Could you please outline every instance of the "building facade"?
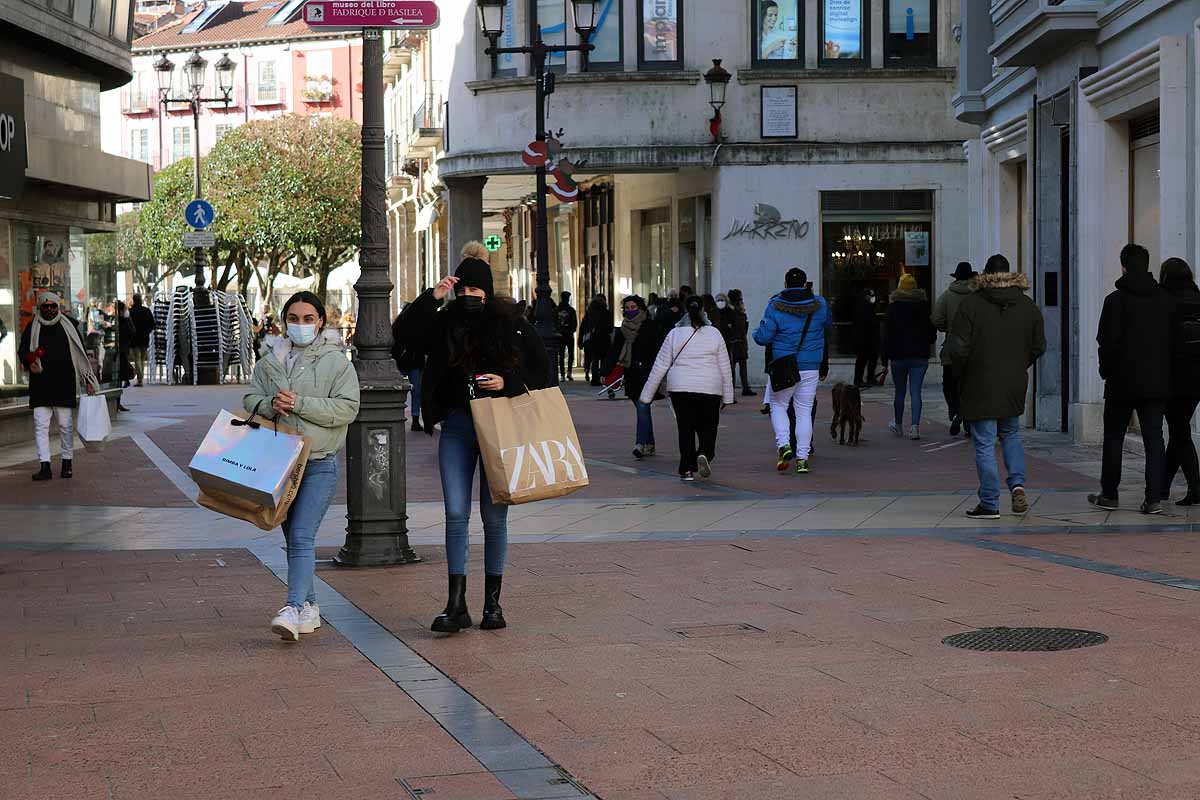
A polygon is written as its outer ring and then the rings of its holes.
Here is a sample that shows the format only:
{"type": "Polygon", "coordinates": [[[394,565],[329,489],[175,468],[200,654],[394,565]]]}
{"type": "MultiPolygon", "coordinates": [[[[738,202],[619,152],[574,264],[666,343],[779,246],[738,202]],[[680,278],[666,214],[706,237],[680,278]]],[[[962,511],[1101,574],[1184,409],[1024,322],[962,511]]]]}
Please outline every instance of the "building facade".
{"type": "Polygon", "coordinates": [[[17,344],[34,311],[37,290],[49,288],[59,293],[77,316],[93,292],[84,243],[85,234],[114,230],[117,203],[149,199],[152,175],[148,166],[101,150],[101,92],[126,85],[131,75],[130,39],[133,10],[127,0],[0,0],[0,324],[0,384],[5,402],[23,402],[21,385],[27,379],[15,360],[17,344]]]}
{"type": "MultiPolygon", "coordinates": [[[[574,54],[550,64],[558,79],[548,107],[548,129],[560,134],[565,156],[578,165],[579,200],[550,206],[550,268],[554,289],[571,289],[581,306],[592,295],[660,294],[683,283],[712,294],[737,287],[745,293],[753,325],[791,266],[801,266],[835,309],[835,356],[853,356],[853,302],[869,287],[884,299],[907,271],[932,295],[945,287],[955,263],[967,254],[966,161],[961,142],[973,129],[954,118],[950,104],[956,86],[958,4],[935,0],[767,0],[709,3],[680,0],[607,0],[598,4],[598,26],[587,66],[574,54]],[[710,131],[710,89],[703,76],[716,58],[732,74],[717,141],[710,131]]],[[[501,56],[493,68],[473,5],[463,13],[447,14],[434,36],[460,44],[445,54],[445,150],[435,164],[447,201],[447,250],[455,254],[463,241],[495,234],[503,244],[493,259],[498,284],[527,299],[533,289],[533,176],[519,156],[534,137],[533,79],[525,56],[501,56]]],[[[538,23],[547,41],[578,41],[566,0],[509,0],[501,45],[525,43],[538,23]]]]}
{"type": "Polygon", "coordinates": [[[156,171],[193,154],[194,125],[188,104],[159,105],[158,79],[152,65],[163,54],[176,63],[172,96],[189,96],[182,64],[192,51],[199,51],[209,64],[204,97],[217,97],[215,65],[224,53],[236,62],[235,87],[230,105],[207,103],[202,106],[199,135],[202,155],[207,153],[220,137],[242,123],[288,113],[342,116],[361,123],[361,35],[313,31],[300,18],[301,0],[253,0],[249,2],[209,1],[189,10],[182,17],[133,42],[133,79],[119,91],[105,94],[102,105],[104,117],[114,123],[106,128],[105,149],[147,163],[156,171]]]}
{"type": "Polygon", "coordinates": [[[1120,275],[1119,252],[1126,243],[1137,242],[1150,249],[1154,271],[1166,257],[1182,257],[1194,266],[1200,256],[1197,160],[1200,156],[1197,45],[1200,41],[1200,3],[1195,0],[1040,0],[962,0],[960,88],[953,102],[959,119],[979,127],[965,145],[969,164],[970,252],[977,261],[994,252],[1004,253],[1030,277],[1032,292],[1046,318],[1049,350],[1035,369],[1028,423],[1042,429],[1070,431],[1078,441],[1099,441],[1102,434],[1103,385],[1099,377],[1095,338],[1102,301],[1120,275]]]}

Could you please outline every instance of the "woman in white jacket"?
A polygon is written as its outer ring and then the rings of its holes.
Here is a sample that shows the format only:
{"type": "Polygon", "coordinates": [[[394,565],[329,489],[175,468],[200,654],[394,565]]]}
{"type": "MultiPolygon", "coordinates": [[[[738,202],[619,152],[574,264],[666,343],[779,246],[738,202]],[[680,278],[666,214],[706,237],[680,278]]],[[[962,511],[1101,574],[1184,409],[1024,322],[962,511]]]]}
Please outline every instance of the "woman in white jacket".
{"type": "Polygon", "coordinates": [[[651,403],[665,379],[678,426],[680,457],[679,471],[683,481],[694,481],[697,472],[706,479],[711,473],[710,463],[715,455],[715,448],[721,408],[734,402],[732,379],[727,348],[720,332],[706,320],[699,297],[687,300],[686,324],[671,330],[658,354],[640,397],[642,403],[651,403]]]}

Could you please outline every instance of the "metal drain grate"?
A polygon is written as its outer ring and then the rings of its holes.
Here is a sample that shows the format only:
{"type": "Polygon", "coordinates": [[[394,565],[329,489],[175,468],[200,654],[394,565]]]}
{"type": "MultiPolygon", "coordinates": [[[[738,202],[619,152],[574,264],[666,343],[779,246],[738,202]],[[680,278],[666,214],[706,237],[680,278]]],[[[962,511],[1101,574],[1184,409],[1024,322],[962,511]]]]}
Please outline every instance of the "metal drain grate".
{"type": "Polygon", "coordinates": [[[945,637],[941,643],[953,647],[977,651],[1039,652],[1069,650],[1100,645],[1108,642],[1108,637],[1101,633],[1083,630],[1056,628],[1013,628],[998,627],[974,630],[945,637]]]}

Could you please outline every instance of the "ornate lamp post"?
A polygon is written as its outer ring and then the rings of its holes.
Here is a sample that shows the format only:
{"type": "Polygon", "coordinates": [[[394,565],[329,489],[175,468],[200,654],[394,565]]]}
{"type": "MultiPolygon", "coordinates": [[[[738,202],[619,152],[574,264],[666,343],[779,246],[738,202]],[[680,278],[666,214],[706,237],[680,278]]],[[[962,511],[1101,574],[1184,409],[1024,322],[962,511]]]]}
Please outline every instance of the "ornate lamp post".
{"type": "Polygon", "coordinates": [[[721,110],[726,102],[726,91],[732,75],[721,66],[722,59],[713,59],[713,67],[704,74],[704,79],[710,90],[710,104],[714,111],[714,116],[710,121],[710,129],[714,143],[719,143],[721,139],[720,129],[722,121],[721,110]]]}
{"type": "MultiPolygon", "coordinates": [[[[158,77],[160,106],[175,103],[188,103],[193,117],[193,167],[194,199],[202,199],[200,164],[200,135],[199,120],[201,103],[222,103],[228,110],[233,89],[233,78],[236,65],[225,52],[214,66],[220,98],[202,98],[208,62],[195,50],[184,63],[183,68],[189,94],[177,97],[171,95],[175,66],[164,53],[153,65],[158,77]]],[[[205,283],[204,269],[205,265],[204,249],[196,246],[193,250],[195,269],[195,287],[203,290],[205,283]]]]}
{"type": "MultiPolygon", "coordinates": [[[[545,127],[545,98],[554,92],[554,75],[546,71],[547,55],[577,52],[583,53],[585,68],[587,54],[595,47],[589,42],[595,29],[596,0],[572,0],[576,30],[581,42],[575,45],[548,45],[543,42],[540,25],[536,26],[533,44],[523,47],[501,48],[495,45],[503,33],[505,0],[477,0],[479,22],[483,33],[491,43],[484,53],[492,57],[492,67],[494,75],[497,56],[504,54],[522,54],[532,56],[535,85],[536,141],[545,142],[548,137],[545,127]]],[[[535,325],[549,353],[551,383],[557,383],[556,356],[559,345],[559,337],[554,325],[549,272],[549,251],[547,221],[547,187],[545,165],[536,168],[536,223],[535,230],[536,284],[535,325]]]]}
{"type": "Polygon", "coordinates": [[[347,440],[348,523],[346,541],[333,561],[339,566],[359,567],[414,563],[420,561],[409,544],[406,525],[405,406],[409,385],[400,373],[391,354],[390,297],[393,286],[389,276],[388,229],[386,216],[383,46],[380,29],[363,29],[363,95],[360,277],[354,287],[359,300],[354,363],[360,384],[360,408],[358,418],[350,425],[347,440]]]}

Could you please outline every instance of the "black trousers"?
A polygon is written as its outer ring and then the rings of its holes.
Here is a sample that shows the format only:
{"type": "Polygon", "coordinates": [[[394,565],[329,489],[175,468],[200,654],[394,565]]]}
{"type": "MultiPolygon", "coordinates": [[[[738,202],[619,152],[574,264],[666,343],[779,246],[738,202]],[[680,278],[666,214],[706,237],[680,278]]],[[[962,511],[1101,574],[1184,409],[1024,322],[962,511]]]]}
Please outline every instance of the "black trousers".
{"type": "Polygon", "coordinates": [[[574,367],[575,363],[575,349],[574,336],[564,334],[560,336],[560,343],[558,359],[559,363],[559,373],[562,377],[566,377],[574,367]]]}
{"type": "Polygon", "coordinates": [[[874,348],[860,348],[856,356],[854,379],[855,385],[874,385],[876,381],[876,372],[878,360],[878,351],[874,348]]]}
{"type": "Polygon", "coordinates": [[[1189,398],[1181,397],[1168,401],[1165,413],[1169,436],[1169,442],[1166,448],[1164,479],[1162,486],[1162,497],[1168,497],[1177,472],[1181,466],[1188,485],[1189,494],[1200,491],[1200,466],[1191,433],[1191,420],[1200,402],[1200,398],[1194,397],[1189,398]]]}
{"type": "Polygon", "coordinates": [[[944,398],[947,404],[948,413],[951,420],[958,416],[960,411],[960,389],[959,384],[960,376],[957,375],[952,366],[948,365],[943,365],[943,382],[942,386],[944,398]]]}
{"type": "Polygon", "coordinates": [[[679,473],[695,472],[698,466],[697,461],[699,453],[705,455],[711,462],[714,458],[722,398],[718,395],[673,392],[670,397],[677,422],[680,454],[679,473]]]}
{"type": "Polygon", "coordinates": [[[748,377],[748,363],[746,359],[739,361],[734,361],[731,356],[731,372],[734,388],[738,388],[738,372],[740,367],[741,383],[741,387],[742,391],[747,391],[751,389],[748,377]]]}
{"type": "Polygon", "coordinates": [[[585,351],[585,377],[589,378],[594,385],[600,385],[601,381],[605,377],[602,373],[602,364],[605,353],[598,351],[585,351]]]}
{"type": "Polygon", "coordinates": [[[1124,441],[1133,413],[1137,412],[1146,456],[1145,473],[1147,502],[1158,502],[1163,495],[1166,457],[1162,431],[1163,419],[1167,403],[1163,400],[1148,400],[1118,396],[1104,398],[1104,437],[1102,459],[1101,492],[1105,498],[1117,499],[1121,478],[1124,441]]]}

